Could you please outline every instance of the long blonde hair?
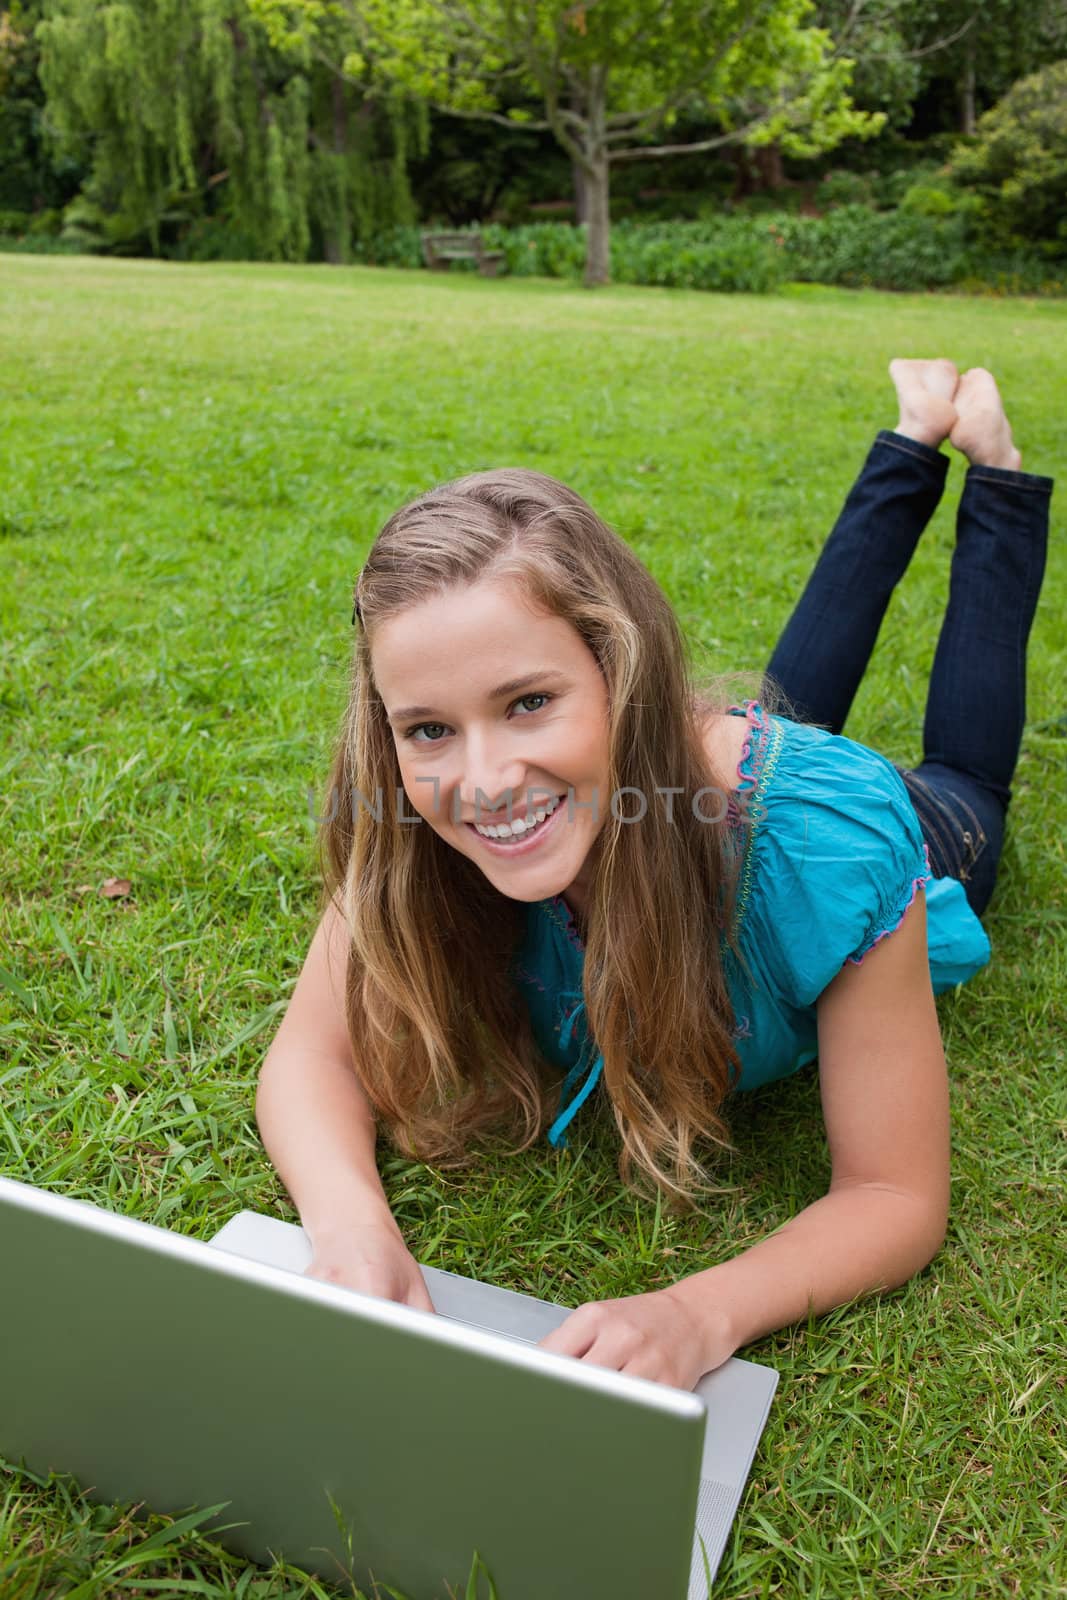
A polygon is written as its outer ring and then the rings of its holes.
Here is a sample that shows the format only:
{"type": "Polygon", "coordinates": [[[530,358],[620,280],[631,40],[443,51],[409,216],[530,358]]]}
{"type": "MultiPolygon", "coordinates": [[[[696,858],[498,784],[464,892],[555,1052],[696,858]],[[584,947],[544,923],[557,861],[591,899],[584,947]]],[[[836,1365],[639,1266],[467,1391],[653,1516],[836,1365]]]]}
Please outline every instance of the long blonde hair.
{"type": "Polygon", "coordinates": [[[505,469],[466,476],[417,498],[390,517],[372,546],[356,586],[357,628],[348,703],[330,771],[330,805],[322,823],[323,905],[338,900],[350,935],[346,1000],[348,1028],[360,1083],[399,1150],[442,1167],[462,1164],[474,1135],[504,1131],[524,1149],[540,1137],[554,1112],[561,1080],[541,1056],[506,960],[486,960],[486,952],[516,953],[525,927],[525,904],[502,895],[464,854],[446,844],[431,827],[400,823],[393,798],[403,785],[393,740],[372,672],[371,640],[382,621],[445,591],[489,580],[513,580],[531,603],[571,623],[598,661],[609,697],[609,792],[679,788],[672,817],[653,804],[633,827],[609,815],[595,844],[584,965],[584,996],[589,1029],[603,1058],[603,1080],[622,1142],[619,1171],[624,1182],[643,1177],[679,1205],[712,1186],[693,1149],[699,1139],[733,1150],[721,1105],[739,1070],[719,939],[734,948],[735,895],[745,829],[694,816],[692,797],[715,783],[700,731],[711,714],[727,708],[723,676],[697,689],[685,640],[665,594],[630,548],[567,486],[534,470],[505,469]]]}

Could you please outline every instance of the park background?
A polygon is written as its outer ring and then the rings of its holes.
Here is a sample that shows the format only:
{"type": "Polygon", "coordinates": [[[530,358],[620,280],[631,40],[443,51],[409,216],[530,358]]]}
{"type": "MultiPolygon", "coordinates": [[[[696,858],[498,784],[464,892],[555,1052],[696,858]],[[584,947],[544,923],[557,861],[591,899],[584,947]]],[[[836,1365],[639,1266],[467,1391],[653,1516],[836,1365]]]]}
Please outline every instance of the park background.
{"type": "Polygon", "coordinates": [[[478,229],[506,258],[507,271],[721,290],[769,291],[787,280],[861,286],[1062,294],[1067,283],[1067,7],[1059,0],[419,0],[17,0],[0,8],[0,249],[146,255],[190,261],[231,259],[420,265],[419,226],[478,229]]]}
{"type": "MultiPolygon", "coordinates": [[[[903,34],[918,87],[905,120],[817,155],[703,152],[612,179],[612,286],[583,289],[589,228],[573,221],[574,167],[546,135],[392,102],[360,115],[381,146],[342,153],[354,199],[342,252],[309,207],[306,248],[248,241],[211,147],[187,186],[107,190],[95,151],[124,168],[135,132],[81,131],[82,156],[52,143],[33,6],[0,10],[3,182],[20,128],[40,187],[21,196],[0,265],[0,1172],[202,1239],[244,1207],[297,1219],[259,1141],[252,1109],[257,1070],[308,948],[318,899],[314,820],[345,695],[354,578],[384,517],[427,485],[482,466],[528,464],[570,482],[623,534],[670,596],[701,668],[760,672],[874,434],[897,418],[885,367],[892,355],[943,355],[997,374],[1028,470],[1060,474],[1067,386],[1067,308],[1054,292],[1062,239],[1001,233],[1000,199],[942,170],[983,143],[982,118],[1057,57],[1005,56],[1007,78],[903,34]],[[954,228],[974,271],[931,294],[836,288],[778,269],[769,281],[740,282],[767,217],[850,230],[876,262],[880,229],[954,228]],[[542,264],[494,281],[371,263],[373,249],[417,248],[420,225],[495,228],[542,264]],[[663,288],[626,282],[625,246],[644,226],[658,232],[663,288]],[[424,116],[430,143],[405,169],[411,210],[401,214],[393,133],[424,116]],[[882,205],[884,178],[925,165],[922,187],[956,202],[882,205]],[[515,168],[488,206],[495,161],[515,168]],[[534,207],[572,205],[546,224],[534,207]]],[[[1064,1093],[1067,571],[1055,498],[1048,566],[1028,657],[1028,714],[997,892],[985,917],[994,959],[970,984],[937,999],[953,1094],[953,1187],[948,1239],[930,1267],[902,1288],[772,1335],[740,1353],[778,1367],[782,1380],[714,1589],[715,1596],[1060,1596],[1067,1580],[1059,1507],[1063,1473],[1064,1313],[1061,1251],[1064,1093]]],[[[824,1193],[828,1172],[815,1068],[737,1100],[729,1115],[737,1150],[716,1172],[734,1191],[693,1219],[678,1218],[620,1188],[608,1120],[592,1120],[567,1153],[484,1147],[465,1173],[444,1173],[380,1152],[389,1201],[418,1259],[563,1303],[651,1290],[737,1253],[824,1193]]],[[[353,1585],[246,1566],[188,1523],[92,1503],[77,1483],[0,1460],[0,1590],[3,1600],[353,1596],[353,1585]]],[[[896,761],[918,761],[925,690],[945,602],[963,463],[954,456],[946,496],[893,600],[846,732],[896,761]]],[[[121,49],[111,77],[98,56],[95,86],[168,119],[179,98],[146,68],[144,101],[129,98],[121,49]]],[[[1030,51],[1040,8],[988,7],[1008,42],[1030,51]]],[[[269,43],[279,11],[260,10],[261,50],[302,51],[308,13],[288,8],[293,37],[269,43]]],[[[166,6],[107,7],[114,18],[208,18],[208,5],[166,6]]],[[[49,18],[89,26],[104,7],[50,5],[49,18]]],[[[724,130],[691,105],[681,122],[697,140],[724,130]]],[[[160,144],[141,174],[170,172],[160,144]]],[[[941,39],[967,19],[943,7],[941,39]]],[[[1046,87],[1027,103],[1063,109],[1046,87]]]]}

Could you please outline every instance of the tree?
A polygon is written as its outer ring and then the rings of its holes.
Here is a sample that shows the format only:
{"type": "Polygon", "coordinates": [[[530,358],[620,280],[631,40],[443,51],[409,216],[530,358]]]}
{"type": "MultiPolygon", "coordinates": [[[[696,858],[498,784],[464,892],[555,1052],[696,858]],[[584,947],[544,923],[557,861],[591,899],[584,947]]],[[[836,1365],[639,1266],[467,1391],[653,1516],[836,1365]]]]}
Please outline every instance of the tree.
{"type": "Polygon", "coordinates": [[[959,0],[906,0],[902,13],[903,27],[912,49],[921,53],[924,79],[937,93],[943,85],[953,87],[958,132],[973,136],[980,107],[990,105],[1007,91],[1013,82],[1067,54],[1067,9],[1062,0],[959,0]]]}
{"type": "MultiPolygon", "coordinates": [[[[588,220],[586,284],[609,281],[610,172],[617,163],[713,149],[729,144],[779,142],[790,154],[813,154],[851,136],[877,133],[885,118],[856,111],[847,95],[851,62],[835,55],[827,32],[807,25],[814,0],[357,0],[346,0],[362,46],[345,58],[346,71],[362,73],[369,65],[379,80],[402,85],[445,112],[550,131],[581,173],[588,220]],[[720,130],[693,143],[653,143],[685,112],[703,112],[720,130]],[[501,110],[502,97],[520,88],[531,97],[541,115],[501,110]]],[[[248,0],[270,28],[294,27],[313,37],[332,15],[330,0],[248,0]]]]}
{"type": "Polygon", "coordinates": [[[982,232],[994,247],[1030,246],[1035,239],[1061,260],[1067,249],[1067,60],[1056,63],[1015,83],[1001,101],[979,119],[975,144],[959,148],[948,171],[957,184],[973,189],[983,199],[982,232]]]}
{"type": "MultiPolygon", "coordinates": [[[[249,253],[275,259],[306,260],[315,237],[328,259],[347,260],[355,228],[411,218],[405,171],[406,144],[426,115],[414,118],[395,96],[370,99],[356,80],[331,71],[298,40],[272,44],[242,0],[45,0],[45,17],[37,29],[49,121],[58,147],[80,153],[91,169],[78,215],[115,247],[137,247],[144,238],[158,252],[164,225],[213,209],[222,211],[249,253]]],[[[350,27],[334,20],[325,33],[338,54],[354,42],[350,27]]]]}
{"type": "Polygon", "coordinates": [[[897,128],[907,124],[921,82],[923,47],[913,48],[909,34],[912,0],[816,0],[815,20],[831,34],[839,51],[854,61],[851,91],[855,102],[864,109],[885,111],[888,123],[897,128]]]}
{"type": "Polygon", "coordinates": [[[28,214],[57,211],[76,191],[84,173],[70,162],[52,162],[45,147],[43,120],[44,95],[38,79],[39,51],[34,32],[40,17],[40,0],[13,0],[12,4],[0,7],[0,211],[28,214]]]}

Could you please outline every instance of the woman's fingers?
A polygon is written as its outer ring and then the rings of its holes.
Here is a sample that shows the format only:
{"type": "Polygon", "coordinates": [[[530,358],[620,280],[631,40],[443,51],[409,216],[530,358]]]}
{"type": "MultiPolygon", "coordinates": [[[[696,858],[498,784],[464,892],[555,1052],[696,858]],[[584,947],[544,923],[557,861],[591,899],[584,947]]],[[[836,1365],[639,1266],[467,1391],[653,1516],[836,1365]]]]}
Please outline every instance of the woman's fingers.
{"type": "Polygon", "coordinates": [[[435,1310],[418,1265],[404,1244],[398,1232],[355,1229],[319,1244],[304,1275],[431,1312],[435,1310]]]}

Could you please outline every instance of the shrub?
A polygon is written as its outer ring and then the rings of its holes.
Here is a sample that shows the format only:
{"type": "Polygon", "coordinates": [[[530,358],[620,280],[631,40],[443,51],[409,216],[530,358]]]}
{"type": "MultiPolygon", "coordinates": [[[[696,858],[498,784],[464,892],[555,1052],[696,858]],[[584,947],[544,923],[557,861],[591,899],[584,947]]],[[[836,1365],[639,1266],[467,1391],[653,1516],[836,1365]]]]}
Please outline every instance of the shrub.
{"type": "MultiPolygon", "coordinates": [[[[771,216],[723,215],[703,221],[650,223],[622,220],[611,229],[611,271],[614,282],[729,292],[767,293],[788,279],[843,286],[915,290],[961,286],[972,292],[1059,294],[1067,277],[1067,262],[1042,260],[1025,251],[991,254],[972,238],[971,197],[964,196],[948,215],[931,215],[921,207],[879,213],[864,206],[842,206],[819,218],[780,212],[771,216]]],[[[490,223],[479,230],[488,247],[504,251],[506,270],[516,276],[545,276],[581,281],[585,260],[585,230],[567,223],[547,222],[512,228],[490,223]]],[[[393,229],[362,241],[358,259],[374,264],[415,267],[423,265],[418,228],[393,229]]],[[[456,264],[453,270],[477,270],[472,262],[456,264]]]]}
{"type": "Polygon", "coordinates": [[[198,217],[185,228],[177,242],[163,251],[170,259],[195,262],[254,260],[260,256],[258,241],[244,231],[230,218],[220,215],[198,217]]]}
{"type": "Polygon", "coordinates": [[[32,236],[36,237],[57,236],[60,232],[62,225],[62,212],[55,209],[45,209],[29,212],[10,209],[0,209],[0,234],[10,237],[32,236]]]}
{"type": "Polygon", "coordinates": [[[853,287],[877,287],[910,290],[947,286],[963,277],[969,268],[965,220],[961,218],[938,219],[902,211],[879,213],[860,206],[845,206],[818,218],[780,216],[778,222],[790,275],[797,279],[853,287]]]}
{"type": "Polygon", "coordinates": [[[420,229],[414,226],[397,225],[377,233],[366,235],[359,240],[353,251],[354,260],[373,265],[416,268],[424,265],[420,239],[420,229]]]}
{"type": "Polygon", "coordinates": [[[983,202],[981,229],[987,242],[1001,247],[1037,240],[1049,251],[1067,255],[1067,61],[1060,61],[1017,82],[1001,101],[980,119],[974,144],[958,151],[949,168],[954,182],[977,193],[983,202]]]}
{"type": "Polygon", "coordinates": [[[27,233],[21,236],[0,235],[0,253],[7,254],[52,255],[76,255],[84,253],[79,245],[51,234],[36,235],[27,233]]]}
{"type": "Polygon", "coordinates": [[[877,209],[893,209],[899,206],[910,189],[915,187],[938,186],[944,183],[945,163],[926,161],[896,168],[883,174],[872,175],[874,198],[877,209]]]}
{"type": "Polygon", "coordinates": [[[481,231],[488,248],[504,251],[507,271],[512,275],[580,278],[584,266],[585,250],[583,229],[564,222],[545,222],[524,225],[509,229],[497,224],[486,225],[481,231]]]}
{"type": "Polygon", "coordinates": [[[870,177],[866,174],[841,169],[829,172],[821,181],[814,194],[814,204],[821,211],[848,205],[872,206],[874,202],[874,186],[870,177]]]}

